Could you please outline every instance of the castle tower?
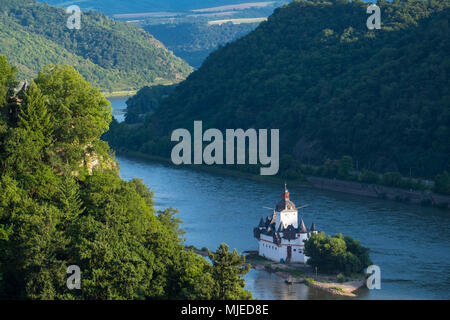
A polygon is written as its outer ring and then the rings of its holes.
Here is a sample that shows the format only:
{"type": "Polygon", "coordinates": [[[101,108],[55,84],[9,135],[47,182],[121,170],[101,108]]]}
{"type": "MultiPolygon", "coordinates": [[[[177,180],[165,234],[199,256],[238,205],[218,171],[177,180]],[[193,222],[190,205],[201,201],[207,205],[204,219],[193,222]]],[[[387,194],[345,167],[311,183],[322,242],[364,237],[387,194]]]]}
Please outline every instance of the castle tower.
{"type": "Polygon", "coordinates": [[[275,215],[276,227],[277,231],[280,227],[281,223],[285,229],[287,226],[292,225],[296,228],[298,227],[298,211],[294,203],[290,199],[289,192],[285,183],[285,188],[282,194],[282,199],[278,203],[275,208],[275,215]]]}

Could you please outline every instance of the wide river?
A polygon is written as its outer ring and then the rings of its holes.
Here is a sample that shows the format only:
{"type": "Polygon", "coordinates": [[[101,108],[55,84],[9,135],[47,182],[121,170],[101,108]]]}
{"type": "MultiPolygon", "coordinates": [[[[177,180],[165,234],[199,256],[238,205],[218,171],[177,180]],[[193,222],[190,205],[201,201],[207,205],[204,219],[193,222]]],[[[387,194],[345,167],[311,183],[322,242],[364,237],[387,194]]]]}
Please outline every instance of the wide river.
{"type": "MultiPolygon", "coordinates": [[[[381,290],[362,290],[359,299],[450,299],[450,214],[446,211],[357,196],[319,190],[307,187],[288,187],[293,201],[298,207],[308,203],[309,207],[299,212],[309,227],[314,220],[318,229],[328,234],[343,233],[359,240],[365,246],[370,248],[372,261],[381,268],[381,290]]],[[[144,182],[154,193],[155,206],[159,210],[170,206],[179,209],[179,217],[184,221],[183,228],[186,232],[186,244],[214,249],[223,241],[240,252],[257,249],[257,241],[253,237],[253,229],[259,222],[260,218],[273,213],[264,207],[273,207],[280,200],[283,185],[261,182],[182,168],[156,162],[152,162],[118,156],[121,177],[127,180],[136,177],[142,178],[144,182]]],[[[246,277],[247,287],[257,299],[319,299],[336,298],[300,284],[288,285],[278,276],[262,271],[252,270],[246,277]]]]}

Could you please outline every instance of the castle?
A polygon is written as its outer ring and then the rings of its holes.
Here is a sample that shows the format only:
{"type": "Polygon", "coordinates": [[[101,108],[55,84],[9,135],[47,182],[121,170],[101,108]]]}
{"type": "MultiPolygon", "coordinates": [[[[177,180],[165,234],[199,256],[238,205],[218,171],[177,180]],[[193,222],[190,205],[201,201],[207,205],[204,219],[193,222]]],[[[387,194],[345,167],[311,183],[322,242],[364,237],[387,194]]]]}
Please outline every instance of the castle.
{"type": "Polygon", "coordinates": [[[259,255],[274,261],[284,263],[295,262],[306,263],[308,258],[304,253],[304,240],[309,239],[311,235],[318,232],[314,223],[308,231],[302,218],[298,223],[298,210],[293,202],[289,198],[289,193],[285,184],[285,189],[282,195],[282,199],[275,207],[272,217],[268,216],[265,221],[262,217],[259,224],[254,230],[254,235],[258,240],[258,251],[259,255]]]}

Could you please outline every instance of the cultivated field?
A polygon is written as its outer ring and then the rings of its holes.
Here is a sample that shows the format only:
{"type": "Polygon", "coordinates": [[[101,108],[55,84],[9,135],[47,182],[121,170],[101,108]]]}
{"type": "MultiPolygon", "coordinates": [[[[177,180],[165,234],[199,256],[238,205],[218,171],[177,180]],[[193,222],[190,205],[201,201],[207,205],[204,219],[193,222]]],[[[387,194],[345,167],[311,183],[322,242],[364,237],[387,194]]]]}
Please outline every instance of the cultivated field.
{"type": "Polygon", "coordinates": [[[268,19],[265,17],[262,17],[258,18],[251,18],[233,19],[229,19],[219,20],[209,21],[208,24],[211,25],[220,25],[226,23],[231,22],[234,24],[252,23],[256,23],[260,22],[265,21],[268,19]]]}
{"type": "Polygon", "coordinates": [[[250,3],[245,3],[233,5],[228,5],[216,7],[208,8],[190,10],[193,12],[216,12],[220,11],[239,10],[243,10],[253,8],[261,8],[266,7],[274,3],[275,2],[248,2],[250,3]]]}

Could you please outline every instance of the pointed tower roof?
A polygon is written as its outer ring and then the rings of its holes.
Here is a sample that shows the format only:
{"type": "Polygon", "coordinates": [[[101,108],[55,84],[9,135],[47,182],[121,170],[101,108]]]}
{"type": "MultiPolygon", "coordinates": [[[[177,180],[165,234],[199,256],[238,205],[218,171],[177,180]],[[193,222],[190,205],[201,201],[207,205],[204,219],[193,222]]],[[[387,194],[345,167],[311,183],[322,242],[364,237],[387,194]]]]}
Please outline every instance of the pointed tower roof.
{"type": "Polygon", "coordinates": [[[282,193],[282,197],[281,201],[279,201],[275,208],[276,211],[280,212],[286,210],[296,210],[296,207],[294,203],[289,199],[290,195],[288,190],[287,187],[286,182],[285,185],[284,192],[282,193]]]}
{"type": "Polygon", "coordinates": [[[317,231],[316,225],[313,221],[311,227],[309,231],[317,231]]]}
{"type": "Polygon", "coordinates": [[[299,228],[299,232],[302,233],[307,233],[308,231],[302,218],[301,221],[299,228]]]}
{"type": "Polygon", "coordinates": [[[264,218],[261,218],[259,223],[258,227],[263,228],[265,227],[265,223],[263,219],[264,218]]]}

